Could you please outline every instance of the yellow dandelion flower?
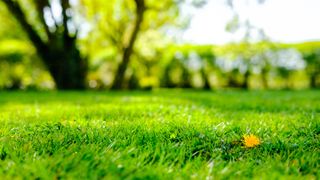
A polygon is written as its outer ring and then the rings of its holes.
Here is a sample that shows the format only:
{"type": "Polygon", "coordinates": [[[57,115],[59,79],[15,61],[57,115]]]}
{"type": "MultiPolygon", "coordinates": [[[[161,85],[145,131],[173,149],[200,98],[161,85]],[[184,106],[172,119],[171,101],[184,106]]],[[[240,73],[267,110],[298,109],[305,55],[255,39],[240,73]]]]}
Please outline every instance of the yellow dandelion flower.
{"type": "Polygon", "coordinates": [[[248,135],[244,135],[243,138],[243,142],[244,146],[248,148],[252,148],[260,144],[261,144],[260,139],[256,136],[252,134],[248,135]]]}

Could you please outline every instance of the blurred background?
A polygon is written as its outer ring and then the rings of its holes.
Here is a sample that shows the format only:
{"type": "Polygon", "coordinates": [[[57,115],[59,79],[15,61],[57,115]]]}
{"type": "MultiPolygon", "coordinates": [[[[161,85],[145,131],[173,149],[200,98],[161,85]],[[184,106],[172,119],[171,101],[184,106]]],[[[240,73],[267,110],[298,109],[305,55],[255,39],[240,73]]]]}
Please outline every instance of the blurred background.
{"type": "Polygon", "coordinates": [[[140,89],[149,90],[155,88],[184,88],[207,89],[236,88],[247,89],[303,89],[320,87],[320,25],[317,21],[320,17],[320,0],[151,0],[0,0],[0,89],[39,89],[43,90],[54,89],[98,89],[140,89]]]}

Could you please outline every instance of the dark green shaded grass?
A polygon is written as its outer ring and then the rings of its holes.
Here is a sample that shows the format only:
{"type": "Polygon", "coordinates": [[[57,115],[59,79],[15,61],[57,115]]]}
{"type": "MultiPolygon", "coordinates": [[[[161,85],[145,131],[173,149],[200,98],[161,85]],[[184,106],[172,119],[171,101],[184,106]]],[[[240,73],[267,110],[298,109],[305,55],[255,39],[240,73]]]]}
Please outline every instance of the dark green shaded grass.
{"type": "Polygon", "coordinates": [[[151,92],[0,92],[0,179],[7,179],[102,179],[204,179],[208,178],[223,179],[235,178],[276,179],[320,179],[320,91],[219,91],[213,92],[191,91],[168,91],[163,90],[151,92]],[[241,141],[243,134],[256,134],[263,141],[260,146],[250,149],[243,147],[241,141]]]}

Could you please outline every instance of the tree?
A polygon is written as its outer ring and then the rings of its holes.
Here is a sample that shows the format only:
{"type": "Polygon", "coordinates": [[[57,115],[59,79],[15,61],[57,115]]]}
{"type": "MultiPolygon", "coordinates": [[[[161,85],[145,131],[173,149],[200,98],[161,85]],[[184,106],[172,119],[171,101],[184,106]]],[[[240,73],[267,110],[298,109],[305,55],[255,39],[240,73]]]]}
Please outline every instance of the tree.
{"type": "Polygon", "coordinates": [[[320,73],[320,49],[316,49],[312,52],[306,53],[304,55],[304,59],[306,60],[307,64],[306,70],[310,77],[310,84],[311,88],[319,88],[317,81],[317,79],[320,73]]]}
{"type": "Polygon", "coordinates": [[[86,59],[81,56],[77,44],[77,40],[79,28],[75,22],[73,7],[69,0],[62,0],[58,1],[48,0],[29,0],[25,1],[9,0],[3,0],[3,2],[12,15],[19,24],[26,34],[28,38],[35,48],[39,56],[43,61],[55,82],[58,89],[81,89],[85,88],[85,82],[88,64],[86,59]],[[61,9],[61,14],[57,17],[54,13],[53,6],[58,5],[61,9]]]}
{"type": "Polygon", "coordinates": [[[129,43],[125,46],[123,47],[123,51],[122,60],[119,65],[117,70],[115,74],[115,77],[114,82],[112,86],[113,89],[121,89],[124,79],[126,69],[127,69],[130,59],[130,57],[133,51],[133,47],[137,38],[138,32],[139,34],[140,27],[144,19],[144,16],[145,12],[147,9],[145,2],[145,0],[134,0],[136,8],[136,13],[135,11],[136,16],[136,20],[135,21],[133,30],[131,35],[129,38],[129,43]]]}
{"type": "MultiPolygon", "coordinates": [[[[88,44],[91,48],[95,50],[100,47],[113,50],[116,63],[114,70],[114,78],[113,83],[111,86],[112,89],[120,89],[125,87],[130,75],[127,70],[131,68],[130,65],[135,57],[143,54],[143,50],[136,48],[142,43],[151,43],[149,42],[143,42],[141,37],[150,32],[155,32],[162,34],[170,27],[181,27],[186,24],[185,18],[181,14],[180,4],[185,1],[177,0],[164,0],[160,1],[152,0],[110,0],[106,1],[102,0],[81,0],[85,5],[88,16],[91,20],[90,23],[92,27],[88,44]]],[[[198,0],[196,5],[201,5],[202,0],[198,0]]]]}

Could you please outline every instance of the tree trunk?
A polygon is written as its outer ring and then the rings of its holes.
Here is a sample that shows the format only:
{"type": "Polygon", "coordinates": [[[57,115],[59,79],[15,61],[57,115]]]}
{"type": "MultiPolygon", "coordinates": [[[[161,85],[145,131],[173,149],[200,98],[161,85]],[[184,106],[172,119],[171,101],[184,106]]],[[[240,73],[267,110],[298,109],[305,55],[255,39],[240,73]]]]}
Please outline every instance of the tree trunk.
{"type": "Polygon", "coordinates": [[[312,74],[310,78],[310,84],[311,88],[317,88],[317,75],[316,74],[312,74]]]}
{"type": "Polygon", "coordinates": [[[267,77],[268,73],[266,69],[263,69],[261,75],[262,84],[264,89],[268,89],[269,87],[268,81],[267,77]]]}
{"type": "Polygon", "coordinates": [[[121,89],[124,81],[126,69],[127,69],[133,50],[134,45],[141,25],[143,21],[144,13],[146,9],[144,0],[135,0],[136,6],[136,12],[137,16],[132,34],[128,44],[124,49],[121,63],[120,63],[116,73],[115,74],[115,78],[112,86],[111,89],[121,89]]]}
{"type": "Polygon", "coordinates": [[[203,89],[208,90],[212,89],[211,88],[208,75],[206,72],[207,71],[203,68],[202,67],[201,72],[204,83],[203,89]]]}
{"type": "Polygon", "coordinates": [[[74,89],[78,89],[78,90],[87,88],[86,87],[85,83],[87,72],[87,62],[86,60],[81,58],[79,51],[77,49],[73,49],[70,53],[70,51],[52,51],[48,53],[43,58],[50,73],[55,82],[57,89],[67,90],[74,89]]]}
{"type": "Polygon", "coordinates": [[[173,88],[177,86],[172,82],[170,74],[171,68],[170,70],[171,64],[167,65],[164,69],[164,71],[161,82],[161,87],[166,88],[173,88]]]}
{"type": "Polygon", "coordinates": [[[191,79],[192,76],[188,70],[189,69],[186,69],[182,64],[182,73],[180,79],[181,77],[180,81],[181,80],[178,86],[181,88],[192,88],[191,79]]]}
{"type": "Polygon", "coordinates": [[[228,85],[227,86],[232,88],[236,88],[240,86],[239,85],[237,81],[235,80],[236,79],[231,76],[229,76],[228,83],[228,85]]]}
{"type": "Polygon", "coordinates": [[[76,44],[77,30],[74,35],[70,35],[68,29],[67,22],[72,19],[67,13],[70,5],[68,0],[61,0],[63,22],[61,25],[55,24],[57,30],[54,32],[50,32],[49,28],[45,22],[44,13],[44,8],[51,8],[48,0],[42,0],[36,3],[36,7],[42,24],[44,28],[48,39],[45,41],[40,36],[33,25],[29,23],[23,10],[18,1],[8,0],[3,0],[8,9],[24,30],[29,39],[36,49],[38,54],[42,59],[56,84],[57,89],[85,89],[85,81],[88,67],[86,58],[82,58],[76,44]]]}
{"type": "Polygon", "coordinates": [[[242,88],[247,89],[249,88],[249,81],[250,73],[251,72],[247,71],[246,72],[244,75],[244,79],[242,84],[242,88]]]}
{"type": "Polygon", "coordinates": [[[112,89],[121,89],[123,85],[126,69],[127,69],[132,51],[133,50],[128,50],[128,48],[126,48],[123,55],[122,62],[120,63],[117,71],[115,77],[112,87],[112,89]]]}

